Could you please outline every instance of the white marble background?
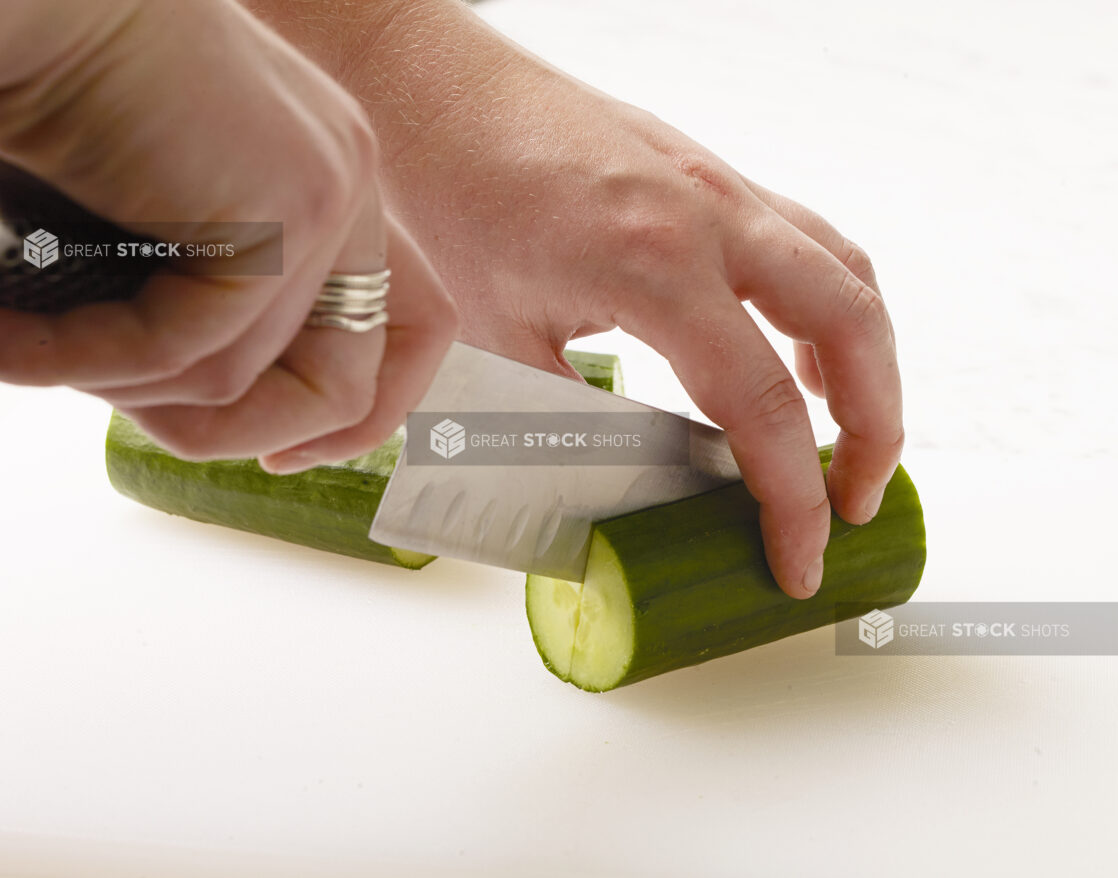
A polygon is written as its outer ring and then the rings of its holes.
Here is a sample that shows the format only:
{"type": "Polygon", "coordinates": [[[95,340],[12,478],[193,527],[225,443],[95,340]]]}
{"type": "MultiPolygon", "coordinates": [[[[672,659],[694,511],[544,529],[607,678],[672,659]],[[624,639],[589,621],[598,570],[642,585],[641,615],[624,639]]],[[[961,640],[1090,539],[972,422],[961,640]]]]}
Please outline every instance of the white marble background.
{"type": "MultiPolygon", "coordinates": [[[[415,576],[159,515],[115,496],[104,479],[101,446],[108,408],[76,393],[0,387],[0,875],[802,876],[1106,874],[1111,865],[1118,768],[1118,658],[835,658],[829,633],[822,630],[595,698],[559,684],[540,667],[528,634],[516,575],[443,560],[415,576]]],[[[900,339],[910,443],[905,462],[921,490],[928,516],[929,562],[918,600],[1113,600],[1114,418],[1118,175],[1118,5],[1101,2],[731,2],[727,0],[488,0],[479,13],[535,51],[607,91],[657,112],[760,182],[815,207],[873,255],[900,339]]],[[[690,408],[666,365],[637,343],[612,335],[581,346],[622,352],[631,395],[666,408],[690,408]]],[[[823,405],[812,407],[820,442],[834,435],[823,405]]]]}

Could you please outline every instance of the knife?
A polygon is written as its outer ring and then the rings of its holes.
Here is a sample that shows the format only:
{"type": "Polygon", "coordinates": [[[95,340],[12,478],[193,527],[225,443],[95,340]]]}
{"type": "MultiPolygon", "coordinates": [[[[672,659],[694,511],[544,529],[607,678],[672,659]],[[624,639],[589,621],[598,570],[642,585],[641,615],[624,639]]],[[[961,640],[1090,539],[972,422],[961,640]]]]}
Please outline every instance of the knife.
{"type": "MultiPolygon", "coordinates": [[[[616,423],[616,417],[629,417],[669,446],[668,462],[650,456],[597,463],[469,464],[465,452],[442,466],[420,465],[402,453],[369,532],[372,539],[388,545],[573,580],[583,579],[592,522],[711,490],[740,477],[721,430],[456,342],[415,413],[457,413],[463,422],[468,414],[520,419],[527,415],[596,418],[600,424],[616,423]]],[[[78,305],[132,299],[162,262],[153,260],[132,276],[97,276],[79,259],[69,259],[44,270],[32,269],[22,256],[21,239],[43,227],[59,234],[78,227],[98,240],[113,241],[138,237],[95,216],[58,191],[13,166],[0,162],[0,307],[56,314],[78,305]]]]}
{"type": "Polygon", "coordinates": [[[58,314],[77,306],[109,301],[126,301],[136,297],[151,274],[164,264],[164,259],[154,258],[132,266],[127,274],[107,275],[92,269],[92,260],[70,256],[42,269],[31,264],[24,257],[24,240],[42,230],[49,231],[50,237],[79,238],[103,242],[113,248],[119,242],[154,241],[142,235],[127,231],[93,214],[53,187],[12,165],[0,161],[0,307],[35,313],[58,314]]]}
{"type": "Polygon", "coordinates": [[[369,538],[386,545],[575,581],[583,580],[593,522],[697,494],[741,479],[722,430],[456,341],[451,347],[424,398],[408,418],[407,439],[373,521],[369,538]],[[594,437],[630,435],[615,432],[618,424],[632,424],[644,436],[639,449],[594,447],[594,437]],[[587,443],[569,450],[562,443],[580,435],[587,443]],[[497,433],[475,427],[496,424],[497,433]],[[556,424],[568,424],[572,429],[562,434],[556,424]],[[539,439],[526,448],[525,435],[539,439]],[[503,437],[515,440],[511,446],[498,440],[503,437]]]}

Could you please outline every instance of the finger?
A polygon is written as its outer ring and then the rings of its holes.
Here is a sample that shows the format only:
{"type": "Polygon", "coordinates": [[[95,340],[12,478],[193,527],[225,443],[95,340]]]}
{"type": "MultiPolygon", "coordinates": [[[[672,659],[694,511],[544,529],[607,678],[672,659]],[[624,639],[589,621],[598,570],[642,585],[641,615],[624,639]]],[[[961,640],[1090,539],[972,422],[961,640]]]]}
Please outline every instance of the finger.
{"type": "Polygon", "coordinates": [[[823,381],[812,345],[799,342],[795,342],[794,347],[794,353],[796,373],[807,390],[819,397],[824,397],[825,393],[823,381]]]}
{"type": "Polygon", "coordinates": [[[180,373],[196,361],[228,345],[259,317],[279,291],[283,278],[181,276],[165,273],[154,275],[135,300],[125,303],[100,303],[80,307],[52,316],[0,309],[0,379],[10,383],[43,386],[58,384],[85,385],[120,385],[155,381],[180,373]]]}
{"type": "MultiPolygon", "coordinates": [[[[821,216],[798,202],[770,190],[742,176],[743,182],[761,201],[781,215],[784,219],[830,252],[858,278],[880,294],[880,289],[871,260],[862,248],[852,242],[821,216]]],[[[797,342],[794,346],[796,373],[807,390],[820,398],[825,396],[823,381],[812,346],[797,342]]]]}
{"type": "Polygon", "coordinates": [[[756,197],[779,214],[792,225],[826,249],[860,280],[880,294],[880,289],[872,262],[864,250],[843,235],[823,217],[796,201],[767,189],[743,177],[743,181],[756,197]]]}
{"type": "Polygon", "coordinates": [[[457,320],[454,306],[433,269],[406,232],[388,217],[389,250],[393,276],[387,303],[390,318],[387,327],[385,352],[377,379],[376,405],[368,416],[353,426],[279,452],[261,457],[261,466],[273,473],[291,473],[322,463],[348,459],[371,450],[384,442],[419,402],[429,386],[457,330],[457,320]]]}
{"type": "Polygon", "coordinates": [[[244,333],[225,348],[198,362],[180,374],[165,380],[125,387],[80,387],[119,408],[165,405],[227,405],[242,397],[262,372],[278,359],[300,330],[330,270],[358,272],[354,265],[385,265],[385,249],[381,204],[375,188],[371,186],[361,207],[364,216],[350,230],[342,223],[334,235],[321,238],[287,278],[283,288],[256,322],[244,333]]]}
{"type": "Polygon", "coordinates": [[[80,385],[79,389],[98,396],[118,408],[148,407],[162,405],[226,405],[242,397],[262,372],[275,362],[292,341],[305,320],[326,269],[319,258],[305,262],[289,275],[285,284],[259,318],[242,334],[225,347],[206,357],[173,377],[132,385],[80,385]]]}
{"type": "Polygon", "coordinates": [[[299,333],[282,357],[260,376],[243,398],[228,406],[157,406],[122,410],[149,434],[177,456],[189,460],[201,460],[250,457],[282,448],[360,420],[373,405],[376,373],[384,347],[383,328],[361,335],[336,331],[305,330],[299,333]]]}
{"type": "MultiPolygon", "coordinates": [[[[376,394],[376,378],[386,342],[383,327],[365,333],[303,328],[279,359],[263,372],[247,392],[234,403],[223,406],[168,405],[123,409],[156,439],[183,458],[194,459],[253,456],[273,452],[361,421],[373,407],[376,394]]],[[[340,234],[345,245],[325,254],[325,264],[343,273],[370,273],[384,268],[386,251],[384,221],[379,202],[371,195],[354,203],[354,212],[340,234]]],[[[329,269],[320,267],[315,294],[329,269]]],[[[311,306],[304,305],[303,319],[311,306]]]]}
{"type": "Polygon", "coordinates": [[[883,491],[898,462],[903,443],[900,379],[893,331],[882,298],[872,287],[860,280],[830,252],[770,210],[760,220],[754,218],[733,259],[733,287],[749,299],[779,331],[812,346],[831,413],[841,430],[828,476],[831,500],[838,514],[851,523],[862,524],[874,517],[883,491]]]}
{"type": "Polygon", "coordinates": [[[760,519],[767,561],[780,587],[792,597],[805,598],[817,591],[822,574],[822,555],[828,539],[830,515],[826,491],[805,403],[787,369],[742,306],[719,278],[710,278],[710,289],[722,284],[720,293],[703,299],[683,299],[668,291],[630,313],[619,314],[618,324],[665,355],[693,400],[708,417],[723,427],[748,489],[761,505],[760,519]]]}
{"type": "MultiPolygon", "coordinates": [[[[779,214],[792,225],[824,247],[862,281],[879,293],[880,289],[872,263],[865,251],[845,237],[832,225],[820,215],[792,199],[770,190],[742,176],[743,182],[760,200],[779,214]]],[[[820,398],[825,395],[823,382],[812,345],[796,342],[794,346],[795,365],[797,374],[806,389],[820,398]]]]}

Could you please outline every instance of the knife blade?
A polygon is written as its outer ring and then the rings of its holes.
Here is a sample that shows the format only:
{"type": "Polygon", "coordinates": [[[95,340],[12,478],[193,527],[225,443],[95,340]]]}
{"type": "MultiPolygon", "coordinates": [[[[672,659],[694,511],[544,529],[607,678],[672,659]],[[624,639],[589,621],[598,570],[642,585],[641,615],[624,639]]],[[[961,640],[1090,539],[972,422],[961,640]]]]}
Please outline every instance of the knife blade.
{"type": "MultiPolygon", "coordinates": [[[[576,581],[583,579],[593,522],[697,494],[741,478],[722,430],[459,342],[453,343],[430,388],[409,419],[409,435],[370,528],[370,538],[387,545],[576,581]],[[453,417],[471,413],[505,424],[564,413],[563,417],[585,415],[580,424],[613,423],[616,416],[634,416],[653,433],[687,445],[665,462],[644,456],[637,462],[582,463],[577,456],[558,464],[468,464],[462,430],[454,434],[448,447],[442,416],[459,428],[453,417]],[[431,437],[441,450],[435,463],[426,451],[427,436],[414,434],[423,414],[440,435],[431,437]]],[[[487,461],[500,459],[492,453],[479,459],[487,461]]]]}

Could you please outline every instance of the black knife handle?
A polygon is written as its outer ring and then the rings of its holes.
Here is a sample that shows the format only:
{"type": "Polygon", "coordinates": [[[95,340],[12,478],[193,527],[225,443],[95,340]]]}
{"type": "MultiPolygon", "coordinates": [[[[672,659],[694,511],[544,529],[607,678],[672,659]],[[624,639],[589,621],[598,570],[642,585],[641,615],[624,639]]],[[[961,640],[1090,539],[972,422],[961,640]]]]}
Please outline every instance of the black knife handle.
{"type": "Polygon", "coordinates": [[[80,305],[110,301],[125,301],[135,297],[153,272],[161,266],[163,260],[153,259],[141,269],[127,275],[111,276],[93,268],[91,260],[80,257],[64,258],[45,268],[36,268],[24,259],[24,238],[42,228],[63,239],[79,228],[85,237],[109,244],[150,240],[121,228],[91,213],[46,183],[16,167],[0,162],[0,307],[38,313],[57,314],[80,305]]]}

